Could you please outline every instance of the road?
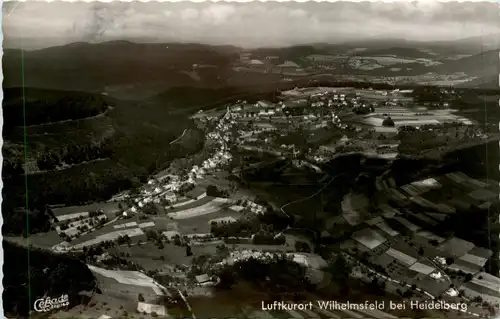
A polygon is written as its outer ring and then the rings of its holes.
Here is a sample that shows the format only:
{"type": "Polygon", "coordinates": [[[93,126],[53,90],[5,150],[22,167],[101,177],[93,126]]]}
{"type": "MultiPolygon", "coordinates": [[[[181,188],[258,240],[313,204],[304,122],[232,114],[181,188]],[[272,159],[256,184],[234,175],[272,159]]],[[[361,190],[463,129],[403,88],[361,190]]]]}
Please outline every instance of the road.
{"type": "Polygon", "coordinates": [[[286,207],[293,204],[311,199],[318,195],[319,194],[325,189],[337,178],[341,176],[343,176],[346,174],[339,174],[341,175],[337,175],[332,178],[320,189],[313,194],[307,197],[290,202],[282,206],[280,209],[283,214],[289,218],[290,218],[290,215],[283,209],[286,207]]]}
{"type": "Polygon", "coordinates": [[[170,144],[172,144],[176,142],[182,138],[184,136],[188,129],[184,129],[183,133],[177,138],[169,143],[170,144]]]}

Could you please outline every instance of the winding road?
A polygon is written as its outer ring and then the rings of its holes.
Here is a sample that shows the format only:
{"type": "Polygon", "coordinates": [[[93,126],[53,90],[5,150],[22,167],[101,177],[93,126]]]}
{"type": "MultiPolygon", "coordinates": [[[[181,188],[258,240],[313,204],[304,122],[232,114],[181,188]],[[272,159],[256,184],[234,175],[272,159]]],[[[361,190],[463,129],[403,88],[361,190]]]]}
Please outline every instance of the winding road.
{"type": "Polygon", "coordinates": [[[177,138],[169,143],[170,145],[176,142],[182,138],[186,133],[188,129],[184,129],[183,133],[177,138]]]}
{"type": "Polygon", "coordinates": [[[285,212],[284,208],[290,205],[300,202],[308,200],[313,198],[319,194],[324,190],[337,178],[341,176],[343,176],[346,174],[339,174],[341,175],[337,175],[332,178],[320,189],[313,194],[307,197],[290,202],[282,206],[280,209],[283,214],[289,218],[290,218],[290,215],[289,214],[285,212]]]}

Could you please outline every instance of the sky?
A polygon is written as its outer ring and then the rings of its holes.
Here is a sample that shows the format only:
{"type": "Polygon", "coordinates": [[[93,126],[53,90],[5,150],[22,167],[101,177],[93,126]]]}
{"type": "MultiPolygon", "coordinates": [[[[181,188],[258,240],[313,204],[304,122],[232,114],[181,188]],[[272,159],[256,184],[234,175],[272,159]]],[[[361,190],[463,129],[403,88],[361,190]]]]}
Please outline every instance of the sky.
{"type": "Polygon", "coordinates": [[[384,3],[380,1],[368,2],[249,2],[245,3],[227,2],[109,2],[59,2],[30,1],[4,3],[4,47],[34,49],[76,42],[99,42],[119,39],[148,42],[195,42],[211,44],[226,44],[247,47],[275,47],[319,42],[334,43],[375,38],[400,38],[409,40],[428,41],[452,40],[500,32],[499,5],[493,2],[447,2],[429,1],[384,3]]]}

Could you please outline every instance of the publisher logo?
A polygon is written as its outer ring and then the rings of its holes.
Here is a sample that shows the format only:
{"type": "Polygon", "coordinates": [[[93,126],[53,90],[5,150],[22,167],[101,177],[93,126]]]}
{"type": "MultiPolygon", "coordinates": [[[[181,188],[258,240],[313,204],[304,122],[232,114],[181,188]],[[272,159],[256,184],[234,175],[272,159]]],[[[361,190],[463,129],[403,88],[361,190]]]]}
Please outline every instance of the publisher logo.
{"type": "Polygon", "coordinates": [[[34,303],[34,310],[38,312],[47,312],[51,310],[60,308],[69,305],[69,298],[67,294],[64,294],[57,298],[48,298],[50,297],[37,299],[34,303]]]}

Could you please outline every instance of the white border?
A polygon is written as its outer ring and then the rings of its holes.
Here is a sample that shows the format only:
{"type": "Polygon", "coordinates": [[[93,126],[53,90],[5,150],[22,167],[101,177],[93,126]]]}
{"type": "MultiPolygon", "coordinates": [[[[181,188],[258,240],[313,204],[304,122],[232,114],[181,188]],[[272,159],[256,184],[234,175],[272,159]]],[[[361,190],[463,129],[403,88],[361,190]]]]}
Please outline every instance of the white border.
{"type": "MultiPolygon", "coordinates": [[[[101,0],[97,1],[91,0],[7,0],[1,1],[2,10],[3,8],[3,2],[61,2],[101,2],[106,3],[118,1],[125,2],[132,2],[136,1],[145,2],[191,2],[195,3],[204,2],[237,2],[242,3],[259,1],[257,2],[289,2],[292,0],[274,0],[270,1],[264,0],[213,0],[209,1],[201,0],[193,0],[189,1],[183,0],[101,0]]],[[[499,3],[499,20],[500,18],[500,2],[496,0],[417,0],[349,0],[345,2],[382,2],[386,3],[403,2],[423,2],[427,3],[446,2],[484,2],[499,3]]],[[[3,239],[2,233],[0,230],[0,239],[2,243],[0,246],[0,263],[2,267],[2,271],[0,273],[0,301],[2,301],[0,307],[0,318],[4,318],[3,297],[3,266],[4,262],[3,239]]],[[[3,189],[3,181],[1,178],[3,164],[3,156],[1,151],[0,154],[0,161],[2,165],[0,165],[0,189],[3,189]]],[[[322,0],[318,1],[300,0],[296,0],[293,2],[340,2],[346,0],[322,0]]],[[[3,57],[3,31],[0,28],[0,41],[2,45],[0,49],[0,56],[3,57]]],[[[0,107],[0,131],[3,131],[3,111],[0,107]]],[[[3,76],[2,59],[0,58],[0,81],[3,83],[3,76]]],[[[0,213],[0,227],[3,227],[3,215],[0,213]]],[[[3,88],[0,92],[0,101],[3,101],[3,88]]],[[[3,148],[3,138],[0,136],[0,148],[3,148]]],[[[0,17],[0,25],[3,25],[3,13],[0,17]]],[[[4,198],[0,195],[0,206],[4,198]]],[[[500,72],[499,74],[499,88],[500,86],[500,72]]],[[[497,105],[500,107],[500,98],[497,105]]],[[[500,140],[499,142],[499,154],[500,152],[500,140]]],[[[500,62],[500,51],[499,53],[499,64],[500,62]]],[[[500,120],[499,122],[499,131],[500,129],[500,120]]],[[[499,172],[500,170],[500,161],[499,163],[499,172]]],[[[499,215],[499,224],[500,222],[500,213],[499,215]]]]}
{"type": "Polygon", "coordinates": [[[301,3],[308,2],[381,2],[386,3],[403,2],[407,2],[411,3],[415,2],[428,3],[455,2],[462,3],[476,2],[480,3],[481,2],[498,3],[498,0],[97,0],[30,0],[4,0],[4,2],[100,2],[104,3],[115,2],[183,2],[192,2],[196,3],[205,2],[238,2],[242,3],[251,2],[297,2],[301,3]]]}

